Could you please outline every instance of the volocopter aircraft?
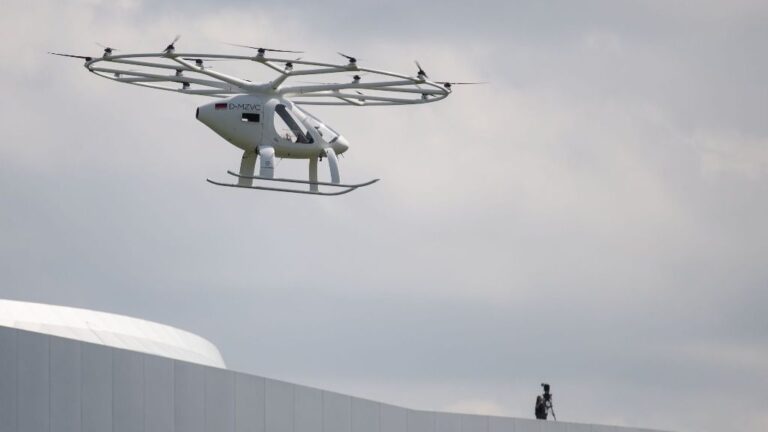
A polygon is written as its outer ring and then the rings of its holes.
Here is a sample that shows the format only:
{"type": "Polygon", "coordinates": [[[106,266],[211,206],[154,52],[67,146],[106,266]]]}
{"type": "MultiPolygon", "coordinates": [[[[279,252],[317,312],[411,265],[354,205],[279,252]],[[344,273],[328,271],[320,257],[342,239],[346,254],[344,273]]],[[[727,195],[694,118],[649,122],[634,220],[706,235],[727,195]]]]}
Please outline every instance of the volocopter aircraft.
{"type": "Polygon", "coordinates": [[[255,55],[236,55],[209,53],[180,53],[175,50],[178,36],[161,52],[125,54],[115,54],[116,49],[102,45],[103,55],[95,57],[56,53],[49,54],[83,59],[87,70],[99,76],[119,82],[155,89],[210,97],[218,99],[197,108],[196,118],[226,140],[244,151],[238,172],[226,171],[238,180],[235,184],[206,179],[212,184],[221,186],[320,195],[340,195],[374,183],[379,179],[354,184],[341,183],[337,156],[347,151],[350,145],[341,134],[298,105],[330,105],[371,106],[417,104],[434,102],[447,98],[455,84],[478,84],[429,80],[427,74],[417,62],[418,71],[415,77],[359,66],[356,57],[338,53],[348,61],[344,65],[273,57],[269,53],[297,54],[303,52],[244,45],[234,46],[257,50],[255,55]],[[269,68],[278,75],[270,81],[259,83],[218,72],[206,66],[206,62],[223,60],[250,62],[269,68]],[[274,177],[276,158],[309,159],[309,180],[274,177]],[[346,82],[292,85],[293,77],[332,75],[348,78],[346,82]],[[328,160],[331,182],[320,182],[317,175],[318,163],[324,157],[328,160]],[[277,182],[309,185],[308,190],[269,186],[277,182]],[[254,175],[257,158],[260,162],[259,175],[254,175]],[[320,191],[319,186],[330,187],[329,191],[320,191]]]}

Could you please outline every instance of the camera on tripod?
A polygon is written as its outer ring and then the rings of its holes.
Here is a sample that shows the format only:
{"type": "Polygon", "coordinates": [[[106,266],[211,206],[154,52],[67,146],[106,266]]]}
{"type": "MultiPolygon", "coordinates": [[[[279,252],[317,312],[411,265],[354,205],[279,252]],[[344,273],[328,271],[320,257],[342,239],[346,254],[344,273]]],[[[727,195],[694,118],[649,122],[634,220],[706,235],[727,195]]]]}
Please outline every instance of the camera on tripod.
{"type": "Polygon", "coordinates": [[[547,383],[542,383],[541,386],[542,386],[544,391],[543,396],[544,400],[547,402],[551,402],[552,395],[550,392],[550,385],[547,383]]]}
{"type": "Polygon", "coordinates": [[[556,420],[556,417],[552,403],[552,394],[550,391],[550,385],[547,383],[542,383],[541,385],[544,391],[542,395],[537,396],[535,408],[535,414],[536,418],[542,420],[546,420],[550,412],[554,420],[556,420]]]}

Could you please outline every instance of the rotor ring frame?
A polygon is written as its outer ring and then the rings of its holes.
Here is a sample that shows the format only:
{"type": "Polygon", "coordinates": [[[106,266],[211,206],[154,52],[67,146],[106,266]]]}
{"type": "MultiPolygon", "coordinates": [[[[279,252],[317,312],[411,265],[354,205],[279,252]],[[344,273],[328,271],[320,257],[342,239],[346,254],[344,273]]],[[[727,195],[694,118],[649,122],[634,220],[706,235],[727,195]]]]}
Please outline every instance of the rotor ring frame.
{"type": "Polygon", "coordinates": [[[197,53],[166,52],[107,55],[86,60],[85,66],[90,72],[107,79],[148,88],[194,95],[222,98],[243,94],[271,94],[288,98],[311,99],[292,101],[300,105],[330,105],[379,106],[429,103],[441,100],[451,94],[451,89],[429,80],[423,75],[414,77],[382,70],[360,67],[354,62],[341,65],[330,63],[267,57],[261,54],[255,56],[197,53]],[[248,61],[262,65],[280,74],[274,80],[262,83],[255,83],[211,70],[188,60],[223,60],[248,61]],[[360,79],[342,83],[324,83],[296,86],[287,83],[291,78],[335,74],[340,73],[365,73],[383,77],[382,81],[364,82],[360,79]],[[124,66],[139,66],[147,71],[126,70],[124,66]],[[173,70],[173,75],[162,75],[152,71],[173,70]],[[181,84],[182,88],[173,88],[166,85],[171,84],[181,84]],[[293,69],[296,65],[311,67],[307,69],[293,69]],[[104,62],[118,66],[106,67],[99,64],[104,62]],[[181,75],[187,71],[191,75],[181,75]],[[417,97],[404,97],[411,94],[417,97]],[[158,60],[167,61],[161,64],[158,60]]]}

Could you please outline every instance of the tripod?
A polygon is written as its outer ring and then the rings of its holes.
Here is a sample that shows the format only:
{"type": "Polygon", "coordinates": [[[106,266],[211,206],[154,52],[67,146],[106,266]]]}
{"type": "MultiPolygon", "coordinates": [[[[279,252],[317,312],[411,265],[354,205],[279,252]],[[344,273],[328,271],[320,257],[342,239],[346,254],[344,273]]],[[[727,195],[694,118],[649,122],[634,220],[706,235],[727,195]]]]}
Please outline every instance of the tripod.
{"type": "Polygon", "coordinates": [[[548,412],[552,414],[553,420],[557,421],[555,413],[552,402],[551,397],[550,398],[546,398],[544,404],[546,412],[548,412]]]}

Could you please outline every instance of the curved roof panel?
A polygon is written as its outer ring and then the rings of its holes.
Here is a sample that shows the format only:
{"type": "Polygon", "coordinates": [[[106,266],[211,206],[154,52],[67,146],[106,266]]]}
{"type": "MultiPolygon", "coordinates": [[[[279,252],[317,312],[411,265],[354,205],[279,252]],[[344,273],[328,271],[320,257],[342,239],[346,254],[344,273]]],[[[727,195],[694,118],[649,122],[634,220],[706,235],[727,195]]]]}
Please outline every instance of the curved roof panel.
{"type": "Polygon", "coordinates": [[[220,352],[212,343],[197,335],[170,326],[125,316],[77,308],[0,299],[0,326],[9,327],[140,352],[221,368],[226,367],[220,352]]]}

